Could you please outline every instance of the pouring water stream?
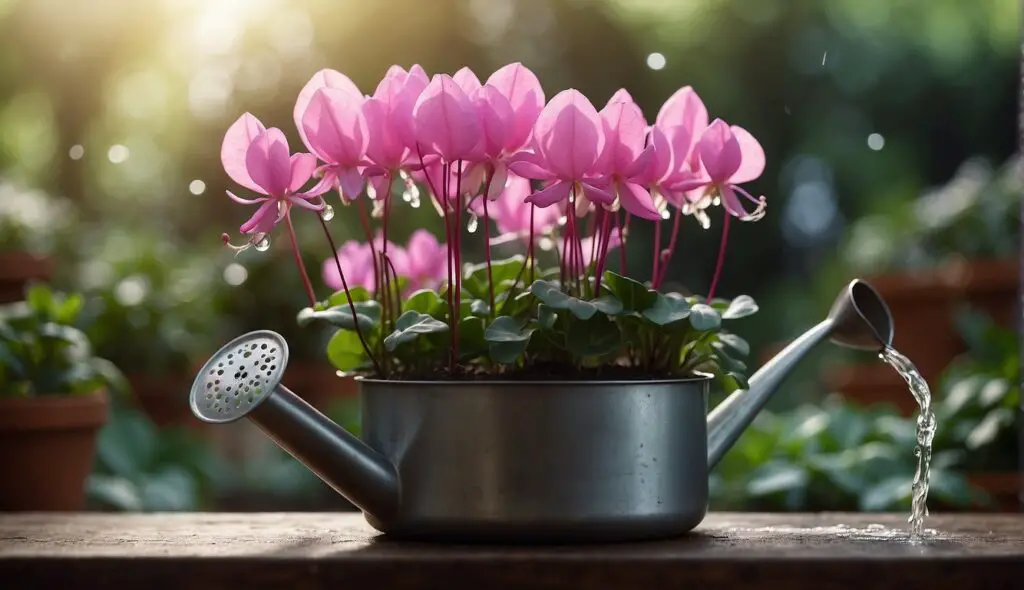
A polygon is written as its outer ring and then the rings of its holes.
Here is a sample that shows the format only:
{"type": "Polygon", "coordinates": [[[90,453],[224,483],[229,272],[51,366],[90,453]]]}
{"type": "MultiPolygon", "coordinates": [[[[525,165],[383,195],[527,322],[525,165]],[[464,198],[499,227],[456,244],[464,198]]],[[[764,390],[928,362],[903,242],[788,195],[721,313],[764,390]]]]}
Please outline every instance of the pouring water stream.
{"type": "Polygon", "coordinates": [[[924,519],[929,515],[926,503],[930,481],[930,463],[932,452],[932,443],[936,428],[936,419],[931,407],[931,396],[929,386],[910,360],[888,345],[880,351],[879,357],[896,370],[907,383],[919,407],[919,413],[916,424],[916,443],[914,454],[919,459],[912,486],[912,504],[911,513],[908,519],[911,538],[917,538],[922,534],[924,519]]]}

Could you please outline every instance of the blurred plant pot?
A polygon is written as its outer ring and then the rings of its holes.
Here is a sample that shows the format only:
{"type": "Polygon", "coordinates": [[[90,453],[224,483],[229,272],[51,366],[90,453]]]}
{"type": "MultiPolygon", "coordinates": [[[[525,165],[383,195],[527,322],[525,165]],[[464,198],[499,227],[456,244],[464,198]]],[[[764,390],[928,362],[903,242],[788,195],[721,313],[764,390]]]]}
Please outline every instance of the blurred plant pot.
{"type": "Polygon", "coordinates": [[[197,430],[203,429],[204,423],[194,418],[189,405],[189,393],[193,379],[192,375],[172,374],[168,375],[130,374],[126,376],[130,384],[136,404],[160,428],[184,427],[197,430]]]}
{"type": "Polygon", "coordinates": [[[27,398],[0,398],[0,473],[4,473],[4,483],[0,487],[0,510],[17,511],[81,511],[85,504],[85,482],[93,467],[97,433],[108,420],[109,398],[105,390],[87,395],[62,395],[27,398]]]}
{"type": "Polygon", "coordinates": [[[326,362],[297,361],[289,363],[284,376],[283,383],[296,394],[322,412],[328,412],[333,404],[342,399],[348,399],[358,396],[359,389],[358,384],[353,378],[345,377],[338,377],[336,369],[326,362]]]}
{"type": "MultiPolygon", "coordinates": [[[[955,327],[955,315],[959,305],[968,304],[991,315],[994,320],[1005,325],[1015,325],[1021,262],[1015,259],[1002,260],[959,260],[934,269],[877,275],[866,279],[880,294],[890,307],[895,325],[894,346],[914,362],[924,378],[933,385],[952,361],[967,349],[955,327]]],[[[916,407],[908,393],[906,385],[897,373],[880,364],[864,364],[838,366],[824,376],[829,389],[861,403],[890,402],[909,415],[916,407]]]]}
{"type": "Polygon", "coordinates": [[[52,257],[43,255],[37,255],[26,252],[0,252],[0,304],[21,301],[25,295],[25,288],[28,283],[34,281],[48,281],[52,278],[54,267],[54,261],[52,257]]]}
{"type": "Polygon", "coordinates": [[[1021,509],[1020,496],[1022,482],[1020,474],[1014,471],[1006,472],[975,472],[966,474],[969,483],[983,491],[991,498],[992,502],[988,509],[1000,512],[1019,512],[1021,509]]]}

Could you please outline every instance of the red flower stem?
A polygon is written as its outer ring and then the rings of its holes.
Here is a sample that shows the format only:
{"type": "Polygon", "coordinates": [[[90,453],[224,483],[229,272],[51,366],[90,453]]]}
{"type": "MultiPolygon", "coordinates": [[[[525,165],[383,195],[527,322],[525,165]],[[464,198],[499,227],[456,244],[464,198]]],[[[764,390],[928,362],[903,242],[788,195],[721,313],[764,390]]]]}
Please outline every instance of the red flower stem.
{"type": "Polygon", "coordinates": [[[722,235],[718,257],[714,273],[707,297],[707,302],[710,303],[714,296],[721,271],[723,269],[727,243],[730,219],[731,215],[726,212],[724,218],[722,235]]]}
{"type": "Polygon", "coordinates": [[[454,336],[457,320],[457,311],[455,307],[455,277],[453,273],[454,258],[457,247],[456,239],[452,227],[449,214],[450,164],[446,163],[442,165],[443,187],[443,209],[446,234],[448,283],[446,296],[449,316],[449,328],[453,336],[451,340],[451,346],[449,350],[449,373],[454,375],[456,358],[454,352],[454,336]]]}
{"type": "Polygon", "coordinates": [[[354,305],[340,260],[338,256],[336,247],[326,222],[320,217],[320,222],[332,252],[348,304],[353,317],[354,326],[354,330],[361,343],[366,354],[378,375],[385,377],[378,362],[372,353],[370,348],[365,339],[358,321],[358,315],[354,305]]]}
{"type": "MultiPolygon", "coordinates": [[[[456,238],[455,261],[454,269],[456,284],[456,317],[461,320],[461,281],[462,267],[461,250],[462,228],[462,211],[464,207],[461,191],[461,185],[463,173],[463,161],[458,159],[457,164],[455,203],[455,216],[453,232],[456,238]]],[[[454,355],[457,363],[459,347],[459,321],[457,320],[455,326],[455,332],[453,336],[454,355]]]]}
{"type": "Polygon", "coordinates": [[[493,171],[488,173],[483,194],[483,210],[484,226],[483,233],[485,244],[485,255],[487,271],[489,294],[490,311],[492,318],[495,312],[495,299],[491,259],[491,249],[489,233],[489,216],[488,205],[490,185],[493,179],[493,171]]]}
{"type": "Polygon", "coordinates": [[[598,255],[595,280],[595,289],[594,296],[599,297],[600,291],[602,276],[606,262],[611,230],[611,214],[602,209],[602,221],[600,231],[600,238],[601,246],[598,255]]]}
{"type": "Polygon", "coordinates": [[[285,214],[285,218],[287,230],[290,240],[292,252],[306,291],[309,298],[311,307],[315,306],[317,302],[314,290],[302,259],[298,244],[296,235],[290,213],[290,205],[285,214]]]}
{"type": "Polygon", "coordinates": [[[379,286],[380,275],[376,253],[373,253],[374,248],[372,231],[370,225],[369,216],[366,210],[365,200],[361,199],[357,199],[357,204],[359,211],[361,225],[366,235],[367,242],[371,250],[373,266],[375,291],[379,286]]]}
{"type": "Polygon", "coordinates": [[[535,252],[534,248],[535,238],[535,229],[534,216],[535,206],[531,202],[530,207],[530,225],[529,236],[528,255],[530,267],[529,283],[532,285],[534,281],[535,271],[535,252]]]}
{"type": "Polygon", "coordinates": [[[631,216],[628,212],[625,212],[623,221],[621,225],[619,225],[618,230],[620,241],[620,261],[621,265],[620,272],[622,276],[628,276],[628,268],[627,264],[628,258],[626,251],[626,246],[628,227],[631,216]]]}
{"type": "MultiPolygon", "coordinates": [[[[390,214],[391,188],[392,176],[389,170],[384,173],[385,185],[383,198],[384,200],[382,226],[382,256],[387,258],[388,240],[388,225],[390,214]]],[[[393,325],[394,319],[393,314],[392,303],[390,300],[390,278],[385,269],[381,269],[386,271],[383,274],[384,281],[383,288],[385,298],[389,300],[387,305],[384,307],[385,325],[389,325],[393,330],[393,325]]]]}
{"type": "Polygon", "coordinates": [[[660,217],[655,222],[654,245],[653,249],[654,253],[652,265],[652,286],[656,287],[656,283],[660,268],[661,234],[661,229],[662,221],[660,217]]]}
{"type": "Polygon", "coordinates": [[[683,216],[681,210],[677,210],[674,222],[669,244],[662,261],[661,271],[654,286],[655,290],[663,283],[668,267],[668,263],[671,259],[676,247],[680,226],[681,220],[683,216]]]}

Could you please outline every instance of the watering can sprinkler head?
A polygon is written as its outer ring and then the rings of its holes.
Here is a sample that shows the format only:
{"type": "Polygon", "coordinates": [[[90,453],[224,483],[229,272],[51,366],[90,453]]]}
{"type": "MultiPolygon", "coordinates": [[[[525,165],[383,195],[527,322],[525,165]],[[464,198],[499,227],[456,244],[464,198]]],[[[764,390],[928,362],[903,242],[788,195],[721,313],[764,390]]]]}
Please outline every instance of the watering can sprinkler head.
{"type": "Polygon", "coordinates": [[[829,340],[835,343],[850,348],[875,351],[891,347],[894,333],[892,316],[888,307],[876,290],[867,283],[859,279],[854,279],[840,293],[830,309],[829,318],[833,323],[829,340]]]}
{"type": "Polygon", "coordinates": [[[224,424],[247,418],[286,451],[359,508],[370,514],[386,517],[398,509],[399,489],[397,473],[392,463],[382,455],[336,424],[281,383],[288,360],[288,346],[283,337],[273,331],[261,330],[244,334],[227,343],[208,360],[194,380],[190,394],[190,404],[193,414],[201,421],[213,424],[224,424]]]}

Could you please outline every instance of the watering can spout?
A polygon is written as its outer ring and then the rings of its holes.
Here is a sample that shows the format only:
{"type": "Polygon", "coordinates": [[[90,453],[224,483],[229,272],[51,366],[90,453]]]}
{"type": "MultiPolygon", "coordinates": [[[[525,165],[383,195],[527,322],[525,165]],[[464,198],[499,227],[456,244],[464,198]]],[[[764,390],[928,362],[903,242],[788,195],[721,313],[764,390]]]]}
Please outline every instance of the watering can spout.
{"type": "Polygon", "coordinates": [[[233,340],[221,348],[203,367],[193,383],[190,398],[191,411],[199,419],[210,424],[226,424],[246,417],[282,448],[310,469],[322,480],[364,512],[378,518],[386,518],[398,511],[399,483],[396,469],[389,460],[338,425],[280,383],[288,357],[287,344],[279,334],[266,330],[248,333],[233,340]]]}
{"type": "Polygon", "coordinates": [[[818,343],[827,338],[841,346],[863,350],[880,350],[891,346],[893,337],[893,321],[887,305],[874,288],[857,278],[844,287],[831,307],[828,317],[796,339],[769,361],[750,378],[748,389],[735,391],[708,415],[708,467],[713,468],[739,437],[778,388],[782,381],[791,371],[818,343]]]}

